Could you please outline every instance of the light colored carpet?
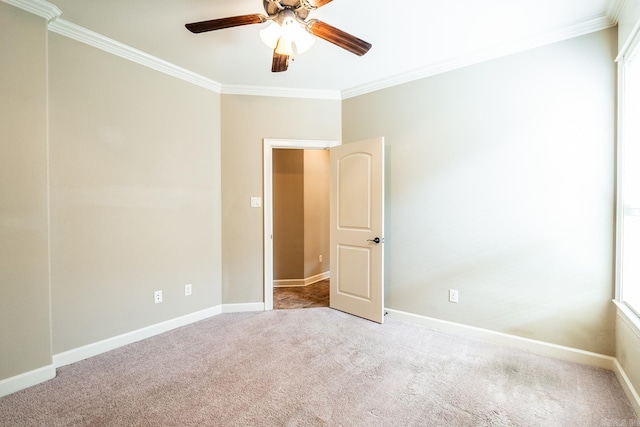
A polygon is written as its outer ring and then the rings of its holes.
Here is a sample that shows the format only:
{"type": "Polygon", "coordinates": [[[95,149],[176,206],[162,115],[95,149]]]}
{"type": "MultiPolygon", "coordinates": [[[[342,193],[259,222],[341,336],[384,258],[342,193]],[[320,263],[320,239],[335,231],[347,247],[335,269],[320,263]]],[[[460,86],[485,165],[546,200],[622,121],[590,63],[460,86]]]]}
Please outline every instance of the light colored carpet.
{"type": "Polygon", "coordinates": [[[0,426],[311,426],[320,425],[363,426],[595,426],[640,425],[612,372],[552,359],[391,320],[381,326],[325,307],[255,313],[224,314],[59,369],[56,379],[0,399],[0,426]]]}

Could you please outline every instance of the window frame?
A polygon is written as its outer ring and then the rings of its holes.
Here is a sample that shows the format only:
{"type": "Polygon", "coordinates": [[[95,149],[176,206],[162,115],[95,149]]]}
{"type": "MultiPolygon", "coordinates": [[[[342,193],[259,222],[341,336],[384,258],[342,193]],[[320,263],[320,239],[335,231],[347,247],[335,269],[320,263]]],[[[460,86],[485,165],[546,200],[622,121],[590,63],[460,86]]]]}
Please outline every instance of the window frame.
{"type": "Polygon", "coordinates": [[[623,291],[622,275],[623,265],[624,217],[624,203],[623,196],[624,192],[623,171],[625,148],[625,120],[626,90],[625,78],[627,65],[633,60],[640,61],[640,26],[637,25],[622,47],[616,60],[618,65],[617,112],[616,165],[616,234],[615,257],[615,296],[613,301],[628,322],[635,326],[636,332],[640,334],[640,307],[633,309],[624,302],[622,297],[623,291]]]}

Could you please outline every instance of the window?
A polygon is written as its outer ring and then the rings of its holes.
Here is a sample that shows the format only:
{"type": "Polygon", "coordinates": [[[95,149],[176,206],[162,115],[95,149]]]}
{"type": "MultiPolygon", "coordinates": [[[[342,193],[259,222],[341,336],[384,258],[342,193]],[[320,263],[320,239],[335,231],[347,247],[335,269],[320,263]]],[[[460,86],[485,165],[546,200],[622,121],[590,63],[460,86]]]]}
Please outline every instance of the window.
{"type": "Polygon", "coordinates": [[[618,279],[619,291],[618,300],[640,316],[640,43],[633,43],[628,55],[623,56],[621,68],[621,88],[620,92],[621,104],[619,158],[619,177],[618,207],[620,211],[618,216],[619,236],[618,252],[618,279]]]}

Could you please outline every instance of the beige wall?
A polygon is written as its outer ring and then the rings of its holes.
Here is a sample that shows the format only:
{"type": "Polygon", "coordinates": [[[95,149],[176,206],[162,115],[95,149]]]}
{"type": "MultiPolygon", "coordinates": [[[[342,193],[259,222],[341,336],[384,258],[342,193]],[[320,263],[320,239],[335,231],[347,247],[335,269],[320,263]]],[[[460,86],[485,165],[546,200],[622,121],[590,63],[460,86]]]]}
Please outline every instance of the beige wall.
{"type": "Polygon", "coordinates": [[[304,151],[296,149],[274,149],[272,155],[273,239],[273,280],[300,279],[304,277],[305,233],[304,151]]]}
{"type": "Polygon", "coordinates": [[[615,349],[615,318],[611,301],[613,294],[615,82],[616,29],[610,29],[351,99],[343,103],[343,140],[352,141],[378,136],[386,137],[386,307],[613,356],[615,349]],[[459,289],[460,303],[448,303],[448,289],[459,289]]]}
{"type": "Polygon", "coordinates": [[[263,195],[263,138],[331,140],[339,140],[341,132],[341,101],[315,100],[229,95],[222,95],[222,176],[223,282],[222,297],[224,304],[263,302],[263,209],[250,208],[250,197],[263,195]]]}
{"type": "Polygon", "coordinates": [[[330,195],[330,167],[328,150],[304,150],[304,234],[305,238],[304,249],[305,256],[304,263],[304,278],[310,278],[330,271],[330,213],[329,209],[330,195]],[[324,261],[318,261],[321,254],[324,261]]]}
{"type": "Polygon", "coordinates": [[[54,354],[221,304],[219,134],[219,95],[212,92],[53,33],[49,48],[51,196],[52,293],[54,354]],[[164,302],[154,305],[152,293],[162,289],[164,302]],[[183,286],[188,283],[193,284],[193,295],[185,298],[183,286]]]}
{"type": "Polygon", "coordinates": [[[48,251],[46,96],[46,48],[47,32],[44,20],[0,1],[0,380],[52,364],[50,327],[48,251]]]}

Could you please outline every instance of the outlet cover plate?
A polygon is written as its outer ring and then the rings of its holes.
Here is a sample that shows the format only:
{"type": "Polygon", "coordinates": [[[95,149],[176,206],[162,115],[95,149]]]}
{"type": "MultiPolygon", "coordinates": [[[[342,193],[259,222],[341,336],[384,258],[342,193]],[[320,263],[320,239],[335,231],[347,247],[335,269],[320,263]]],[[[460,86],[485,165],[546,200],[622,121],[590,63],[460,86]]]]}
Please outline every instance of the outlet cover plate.
{"type": "Polygon", "coordinates": [[[453,303],[458,303],[458,297],[459,299],[458,290],[449,289],[449,301],[453,303]]]}

